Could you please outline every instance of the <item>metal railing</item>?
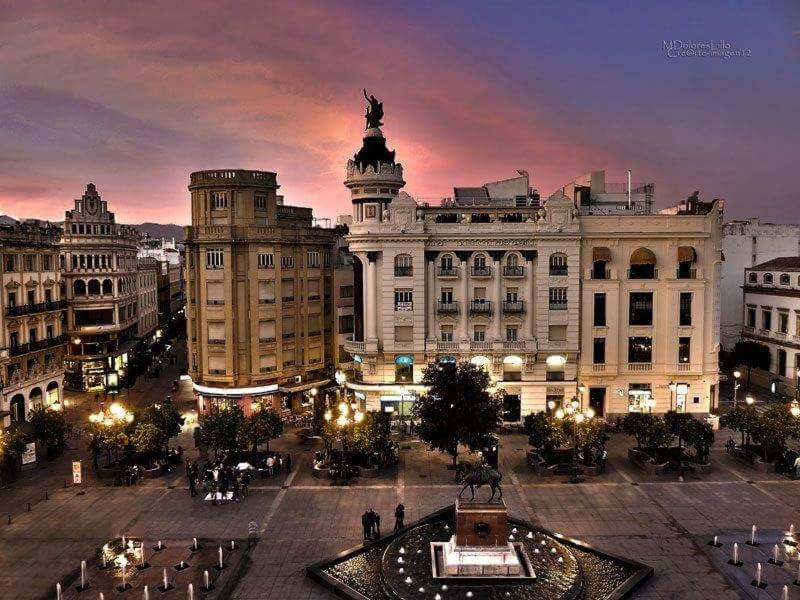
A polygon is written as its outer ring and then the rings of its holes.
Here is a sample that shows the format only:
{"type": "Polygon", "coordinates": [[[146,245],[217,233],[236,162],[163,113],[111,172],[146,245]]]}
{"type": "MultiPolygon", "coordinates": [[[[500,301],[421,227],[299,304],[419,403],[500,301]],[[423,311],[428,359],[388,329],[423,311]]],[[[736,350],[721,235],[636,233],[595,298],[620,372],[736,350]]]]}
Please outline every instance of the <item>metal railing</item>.
{"type": "Polygon", "coordinates": [[[405,277],[413,275],[413,267],[409,266],[394,266],[394,272],[395,276],[400,276],[405,277]]]}
{"type": "Polygon", "coordinates": [[[14,306],[10,306],[6,307],[5,314],[7,316],[19,316],[23,315],[64,309],[67,305],[66,300],[60,300],[56,301],[51,301],[36,303],[32,303],[14,306]]]}
{"type": "Polygon", "coordinates": [[[439,301],[437,305],[437,311],[440,313],[458,313],[458,302],[453,301],[449,302],[439,301]]]}
{"type": "Polygon", "coordinates": [[[503,301],[503,313],[520,313],[524,312],[524,301],[503,301]]]}
{"type": "Polygon", "coordinates": [[[459,273],[459,269],[454,267],[439,267],[437,270],[437,275],[441,277],[457,277],[459,273]]]}
{"type": "Polygon", "coordinates": [[[68,340],[68,336],[65,334],[62,335],[17,345],[8,348],[10,356],[17,356],[65,344],[68,340]]]}
{"type": "Polygon", "coordinates": [[[524,276],[524,272],[525,270],[524,266],[503,266],[503,275],[507,277],[519,277],[524,276]]]}
{"type": "Polygon", "coordinates": [[[568,306],[567,302],[566,301],[562,302],[552,302],[552,300],[549,304],[549,310],[567,310],[568,306]]]}
{"type": "Polygon", "coordinates": [[[549,268],[549,275],[554,276],[564,276],[568,275],[568,266],[552,266],[552,264],[549,268]]]}
{"type": "Polygon", "coordinates": [[[491,313],[491,301],[480,301],[472,300],[469,307],[470,313],[483,314],[491,313]]]}
{"type": "Polygon", "coordinates": [[[492,270],[490,266],[473,266],[471,269],[471,275],[474,277],[488,277],[492,275],[492,270]]]}

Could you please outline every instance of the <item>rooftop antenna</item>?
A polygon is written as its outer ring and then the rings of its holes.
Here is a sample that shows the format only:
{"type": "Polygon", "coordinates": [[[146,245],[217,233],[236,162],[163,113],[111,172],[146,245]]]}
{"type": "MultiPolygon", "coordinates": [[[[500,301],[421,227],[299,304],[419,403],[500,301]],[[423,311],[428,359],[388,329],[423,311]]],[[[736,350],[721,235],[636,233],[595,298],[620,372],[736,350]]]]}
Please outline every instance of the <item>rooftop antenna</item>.
{"type": "Polygon", "coordinates": [[[629,168],[627,171],[628,203],[628,208],[630,211],[631,207],[631,171],[629,168]]]}

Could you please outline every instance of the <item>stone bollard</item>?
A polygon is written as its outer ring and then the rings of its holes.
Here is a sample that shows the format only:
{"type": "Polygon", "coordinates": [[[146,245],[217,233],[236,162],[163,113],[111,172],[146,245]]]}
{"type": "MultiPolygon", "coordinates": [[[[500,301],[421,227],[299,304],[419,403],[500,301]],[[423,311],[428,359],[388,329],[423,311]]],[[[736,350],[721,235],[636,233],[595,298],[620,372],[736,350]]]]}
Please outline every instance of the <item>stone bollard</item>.
{"type": "Polygon", "coordinates": [[[49,497],[48,490],[45,490],[44,498],[45,500],[49,500],[49,497]]]}
{"type": "Polygon", "coordinates": [[[31,512],[31,505],[30,503],[31,502],[27,503],[27,512],[31,512]]]}
{"type": "Polygon", "coordinates": [[[12,517],[9,513],[7,519],[7,524],[10,525],[12,524],[12,517]]]}

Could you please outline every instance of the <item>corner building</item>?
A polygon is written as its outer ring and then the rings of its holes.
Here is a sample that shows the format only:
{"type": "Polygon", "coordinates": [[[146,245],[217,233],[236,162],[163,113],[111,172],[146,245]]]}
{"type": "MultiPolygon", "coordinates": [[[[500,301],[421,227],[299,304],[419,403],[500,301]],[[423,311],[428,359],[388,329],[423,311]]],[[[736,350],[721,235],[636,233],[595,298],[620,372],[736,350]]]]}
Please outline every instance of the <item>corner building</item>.
{"type": "Polygon", "coordinates": [[[277,191],[276,173],[263,171],[221,170],[193,172],[190,177],[192,225],[186,228],[186,287],[189,369],[201,412],[213,403],[240,403],[247,414],[257,403],[286,414],[306,412],[312,400],[310,390],[330,383],[329,347],[331,308],[332,297],[323,291],[331,288],[332,270],[330,256],[338,231],[314,226],[311,209],[284,205],[277,191]]]}
{"type": "Polygon", "coordinates": [[[428,364],[470,361],[489,370],[496,388],[504,393],[504,420],[517,423],[527,415],[575,398],[609,418],[630,411],[665,412],[672,405],[693,413],[709,413],[716,395],[721,251],[721,203],[684,207],[673,214],[652,214],[653,185],[606,184],[601,170],[562,188],[543,201],[529,185],[528,174],[474,188],[455,188],[454,196],[438,203],[419,202],[401,190],[405,184],[402,166],[387,148],[381,129],[374,127],[365,131],[363,146],[348,164],[345,184],[352,194],[353,220],[347,240],[354,258],[354,333],[344,344],[356,364],[355,378],[347,384],[368,408],[408,416],[416,396],[423,392],[422,371],[428,364]]]}

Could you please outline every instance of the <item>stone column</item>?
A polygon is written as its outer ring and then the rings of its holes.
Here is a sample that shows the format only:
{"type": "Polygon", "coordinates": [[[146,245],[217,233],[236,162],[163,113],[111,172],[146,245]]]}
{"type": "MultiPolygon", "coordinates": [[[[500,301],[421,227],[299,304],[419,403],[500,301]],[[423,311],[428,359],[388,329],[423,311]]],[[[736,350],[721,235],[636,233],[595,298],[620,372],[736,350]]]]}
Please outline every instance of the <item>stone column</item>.
{"type": "Polygon", "coordinates": [[[492,309],[492,330],[491,335],[492,341],[501,341],[501,336],[502,294],[501,278],[502,276],[501,268],[501,263],[504,251],[488,251],[492,260],[492,276],[493,288],[492,301],[493,305],[492,309]]]}
{"type": "Polygon", "coordinates": [[[535,284],[534,259],[536,255],[536,251],[523,251],[522,253],[525,260],[526,292],[523,296],[525,301],[525,329],[524,336],[530,338],[535,338],[534,323],[535,295],[535,284]]]}
{"type": "Polygon", "coordinates": [[[460,251],[455,253],[460,261],[461,273],[460,277],[461,291],[459,300],[460,304],[458,335],[458,341],[469,341],[468,325],[469,303],[469,260],[472,252],[464,251],[460,251]]]}
{"type": "Polygon", "coordinates": [[[365,339],[371,341],[377,341],[377,336],[378,311],[377,302],[377,267],[376,263],[379,252],[367,252],[367,274],[365,286],[366,300],[366,334],[365,339]]]}
{"type": "Polygon", "coordinates": [[[431,340],[437,339],[437,333],[435,330],[435,319],[437,298],[435,292],[435,262],[438,255],[437,251],[425,251],[425,309],[426,339],[431,340]]]}

